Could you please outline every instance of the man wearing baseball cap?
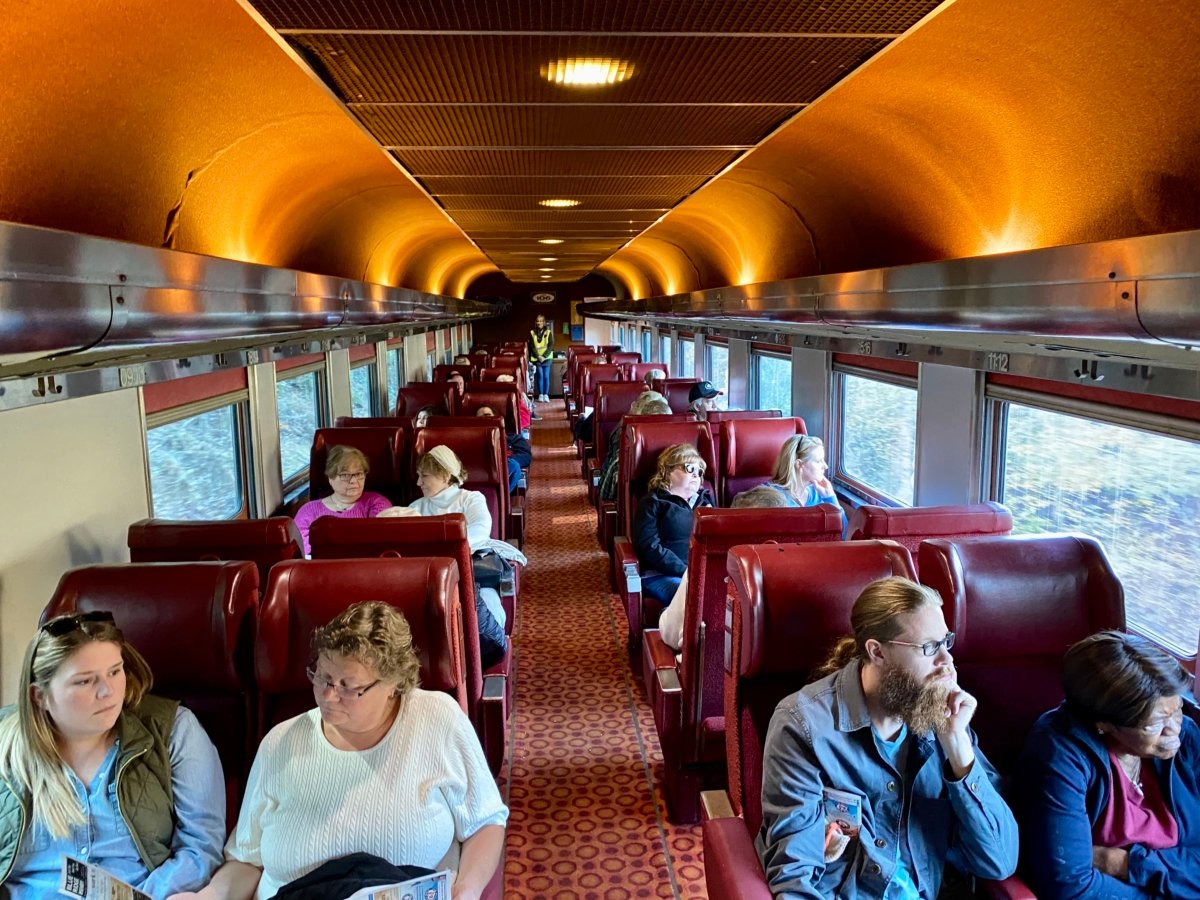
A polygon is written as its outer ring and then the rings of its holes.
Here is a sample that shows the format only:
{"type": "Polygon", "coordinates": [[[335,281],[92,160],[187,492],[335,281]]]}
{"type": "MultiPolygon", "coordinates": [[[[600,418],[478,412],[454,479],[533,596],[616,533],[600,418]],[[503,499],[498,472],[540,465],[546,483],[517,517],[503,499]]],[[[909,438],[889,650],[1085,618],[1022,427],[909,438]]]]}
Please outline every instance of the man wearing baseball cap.
{"type": "Polygon", "coordinates": [[[698,382],[692,387],[689,394],[689,404],[698,421],[705,421],[707,411],[717,409],[716,397],[724,393],[719,390],[708,380],[698,382]]]}

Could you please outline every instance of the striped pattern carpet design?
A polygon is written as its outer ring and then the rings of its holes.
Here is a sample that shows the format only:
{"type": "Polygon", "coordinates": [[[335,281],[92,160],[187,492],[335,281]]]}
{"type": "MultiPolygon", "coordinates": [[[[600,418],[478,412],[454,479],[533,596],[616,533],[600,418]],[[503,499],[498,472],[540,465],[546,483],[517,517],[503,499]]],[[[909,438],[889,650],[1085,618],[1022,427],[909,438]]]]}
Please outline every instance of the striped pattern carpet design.
{"type": "Polygon", "coordinates": [[[517,658],[516,709],[511,725],[509,761],[504,774],[511,807],[505,861],[506,898],[580,898],[587,900],[705,897],[700,827],[669,824],[660,784],[662,757],[645,691],[628,667],[625,616],[607,581],[608,558],[596,540],[594,518],[560,401],[540,407],[544,420],[533,424],[534,463],[530,475],[526,552],[529,558],[515,633],[517,658]]]}

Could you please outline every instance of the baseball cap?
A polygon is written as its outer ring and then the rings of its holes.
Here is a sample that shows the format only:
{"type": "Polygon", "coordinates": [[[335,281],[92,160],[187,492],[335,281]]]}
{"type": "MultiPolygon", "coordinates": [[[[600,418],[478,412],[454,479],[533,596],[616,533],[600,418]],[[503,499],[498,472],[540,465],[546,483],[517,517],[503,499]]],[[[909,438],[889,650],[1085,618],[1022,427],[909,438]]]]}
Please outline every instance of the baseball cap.
{"type": "Polygon", "coordinates": [[[710,381],[701,381],[692,387],[689,393],[689,404],[701,398],[708,399],[724,393],[716,388],[710,381]]]}

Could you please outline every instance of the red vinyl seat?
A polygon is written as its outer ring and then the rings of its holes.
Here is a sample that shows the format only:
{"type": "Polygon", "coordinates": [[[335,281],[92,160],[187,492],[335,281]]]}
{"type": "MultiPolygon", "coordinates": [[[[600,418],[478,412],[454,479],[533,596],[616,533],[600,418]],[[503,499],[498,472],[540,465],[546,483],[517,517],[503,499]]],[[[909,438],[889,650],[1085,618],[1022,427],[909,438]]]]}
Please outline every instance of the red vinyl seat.
{"type": "Polygon", "coordinates": [[[580,405],[577,401],[579,400],[579,372],[582,365],[590,363],[604,363],[608,361],[606,355],[591,348],[588,348],[569,353],[567,369],[565,375],[566,382],[565,389],[571,404],[568,409],[568,413],[578,413],[580,405]]]}
{"type": "Polygon", "coordinates": [[[423,382],[411,383],[405,387],[399,389],[397,404],[394,411],[396,416],[413,417],[424,406],[434,406],[439,414],[454,414],[457,404],[456,386],[443,380],[439,382],[421,383],[423,382]]]}
{"type": "Polygon", "coordinates": [[[645,385],[639,382],[618,381],[614,382],[604,382],[596,386],[593,419],[593,452],[585,458],[581,454],[585,477],[589,484],[589,494],[594,498],[594,488],[598,485],[599,469],[606,457],[609,437],[631,406],[646,389],[645,385]]]}
{"type": "Polygon", "coordinates": [[[511,435],[520,431],[518,387],[516,383],[486,382],[471,382],[460,400],[457,415],[462,416],[475,416],[478,409],[485,406],[491,408],[497,416],[503,418],[505,431],[511,435]]]}
{"type": "Polygon", "coordinates": [[[259,584],[265,584],[270,569],[276,562],[303,557],[303,542],[293,520],[285,515],[264,519],[181,521],[150,518],[133,523],[128,527],[127,540],[131,561],[135,563],[226,560],[254,562],[259,572],[259,584]]]}
{"type": "Polygon", "coordinates": [[[637,381],[645,384],[645,377],[652,371],[659,371],[669,376],[669,366],[665,363],[643,362],[627,364],[626,369],[627,379],[631,381],[637,381]]]}
{"type": "Polygon", "coordinates": [[[1063,700],[1060,676],[1061,659],[1070,645],[1101,629],[1125,630],[1124,592],[1099,543],[1088,537],[1031,535],[982,537],[965,540],[932,539],[924,542],[918,551],[922,582],[936,589],[943,598],[947,623],[957,636],[953,652],[960,683],[978,699],[980,709],[988,712],[972,722],[984,752],[1001,773],[1009,772],[1036,718],[1063,700]]]}
{"type": "Polygon", "coordinates": [[[584,362],[579,365],[579,370],[577,374],[578,403],[576,413],[581,414],[584,408],[595,408],[595,391],[598,384],[605,382],[617,382],[625,380],[625,372],[622,366],[616,364],[593,362],[584,362]]]}
{"type": "Polygon", "coordinates": [[[641,673],[642,629],[656,625],[662,608],[654,599],[643,599],[640,583],[640,567],[634,547],[627,535],[633,535],[632,525],[637,503],[646,492],[648,483],[655,473],[658,456],[666,449],[679,443],[695,446],[706,465],[705,485],[711,490],[715,477],[715,462],[710,432],[704,422],[670,422],[652,421],[663,417],[635,417],[644,421],[626,421],[620,462],[617,518],[621,536],[614,537],[612,554],[613,578],[625,609],[629,625],[629,652],[631,665],[636,675],[641,673]]]}
{"type": "Polygon", "coordinates": [[[609,353],[609,361],[614,364],[628,366],[642,363],[642,357],[640,352],[619,350],[609,353]]]}
{"type": "Polygon", "coordinates": [[[770,900],[771,895],[753,843],[761,823],[762,751],[770,719],[778,702],[804,685],[837,639],[850,633],[850,612],[859,594],[870,582],[890,576],[914,577],[908,550],[888,541],[738,546],[728,552],[727,570],[731,583],[725,640],[724,705],[729,794],[704,794],[706,820],[703,825],[706,886],[711,900],[770,900]]]}
{"type": "MultiPolygon", "coordinates": [[[[506,754],[507,711],[512,708],[512,646],[501,660],[485,671],[482,665],[477,614],[473,599],[476,590],[464,516],[456,513],[442,516],[364,519],[345,519],[326,517],[316,520],[310,538],[313,559],[440,557],[454,559],[458,574],[463,626],[461,641],[463,649],[468,708],[493,774],[498,773],[506,754]]],[[[505,632],[511,634],[515,616],[515,594],[510,590],[502,595],[506,615],[505,632]]]]}
{"type": "Polygon", "coordinates": [[[315,432],[310,455],[309,486],[309,500],[315,500],[330,495],[332,490],[325,472],[326,462],[330,448],[340,445],[354,447],[365,455],[369,467],[364,490],[379,493],[395,504],[402,504],[411,493],[400,468],[405,452],[405,434],[402,429],[393,427],[351,427],[347,428],[322,428],[315,432]]]}
{"type": "Polygon", "coordinates": [[[765,543],[837,542],[842,538],[841,512],[824,505],[807,508],[772,509],[767,516],[762,509],[697,509],[688,559],[688,592],[683,631],[682,661],[677,664],[675,652],[664,643],[657,628],[643,631],[643,677],[661,743],[664,760],[664,791],[672,821],[682,825],[695,822],[699,815],[699,798],[701,790],[725,786],[725,756],[723,694],[723,634],[727,596],[726,557],[735,545],[765,543]]]}
{"type": "Polygon", "coordinates": [[[472,364],[439,364],[433,368],[432,383],[444,383],[452,374],[457,373],[461,375],[466,382],[475,380],[478,367],[472,364]]]}
{"type": "Polygon", "coordinates": [[[663,394],[674,413],[687,413],[691,411],[689,396],[693,386],[701,382],[699,378],[669,378],[655,380],[656,390],[663,394]]]}
{"type": "Polygon", "coordinates": [[[488,367],[479,370],[477,382],[484,383],[492,383],[498,381],[499,377],[504,375],[512,377],[514,385],[523,393],[527,393],[527,379],[526,368],[523,364],[523,360],[514,360],[514,361],[488,367]]]}
{"type": "Polygon", "coordinates": [[[894,540],[908,548],[919,568],[918,546],[926,539],[941,538],[952,540],[992,535],[1008,535],[1012,529],[1012,514],[1000,503],[986,502],[981,504],[891,508],[866,504],[851,511],[848,532],[850,540],[884,538],[894,540]]]}
{"type": "Polygon", "coordinates": [[[125,637],[147,660],[154,677],[153,693],[180,701],[195,714],[219,752],[225,776],[227,824],[232,828],[258,741],[253,657],[259,590],[258,568],[249,561],[211,561],[203,562],[166,562],[84,566],[64,573],[41,621],[55,616],[100,610],[110,611],[125,637]]]}
{"type": "Polygon", "coordinates": [[[379,559],[366,563],[359,559],[293,561],[274,567],[262,600],[253,666],[259,694],[259,719],[260,733],[315,706],[313,687],[304,671],[312,661],[312,636],[315,628],[325,625],[356,601],[382,601],[398,608],[407,618],[420,661],[420,687],[451,694],[467,712],[467,686],[461,639],[462,625],[457,564],[451,559],[415,558],[379,559]]]}
{"type": "MultiPolygon", "coordinates": [[[[808,434],[802,417],[787,418],[742,418],[720,421],[718,443],[721,466],[718,482],[718,502],[724,506],[729,505],[737,494],[771,480],[781,448],[786,440],[796,434],[808,434]]],[[[708,415],[711,426],[715,412],[708,415]]]]}
{"type": "Polygon", "coordinates": [[[511,499],[507,486],[506,448],[503,430],[483,420],[473,426],[465,425],[447,426],[429,425],[417,433],[413,452],[414,466],[433,446],[444,445],[453,450],[467,470],[467,482],[462,487],[482,493],[492,518],[492,537],[501,541],[513,537],[520,543],[523,533],[523,510],[516,518],[510,518],[511,499]]]}

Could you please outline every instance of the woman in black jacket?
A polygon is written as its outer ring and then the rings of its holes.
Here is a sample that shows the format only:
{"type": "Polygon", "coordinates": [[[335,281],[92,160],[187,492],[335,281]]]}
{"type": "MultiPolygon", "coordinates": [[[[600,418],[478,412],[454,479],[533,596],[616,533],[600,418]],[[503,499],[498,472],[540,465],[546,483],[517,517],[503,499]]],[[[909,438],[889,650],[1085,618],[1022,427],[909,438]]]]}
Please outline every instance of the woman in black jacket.
{"type": "Polygon", "coordinates": [[[680,443],[665,450],[658,457],[656,473],[649,483],[649,491],[639,502],[633,522],[633,544],[640,563],[643,592],[665,606],[670,603],[686,569],[689,543],[693,527],[693,511],[697,506],[715,506],[711,493],[702,486],[705,464],[695,447],[680,443]]]}

